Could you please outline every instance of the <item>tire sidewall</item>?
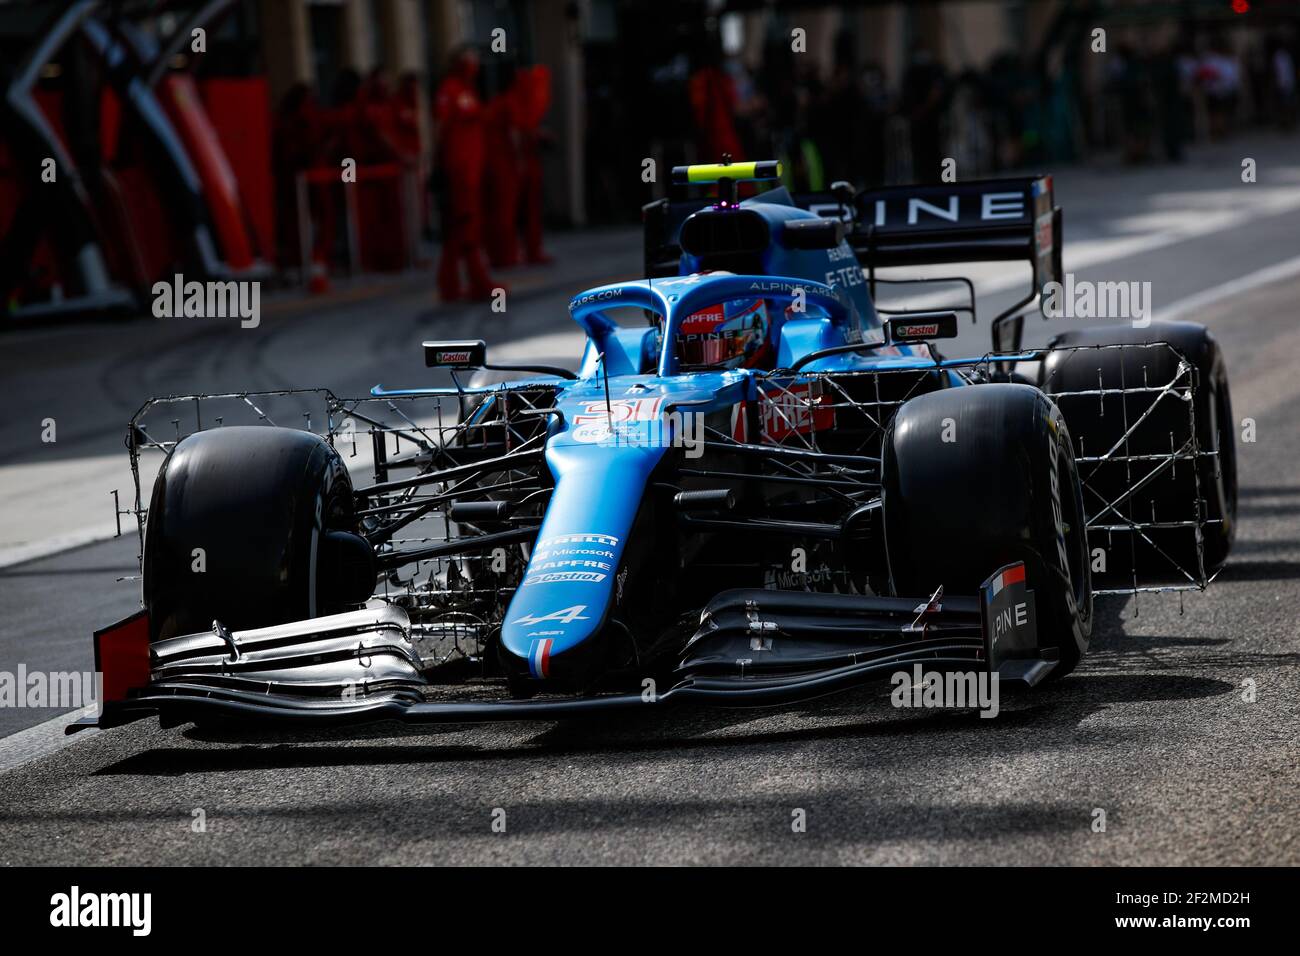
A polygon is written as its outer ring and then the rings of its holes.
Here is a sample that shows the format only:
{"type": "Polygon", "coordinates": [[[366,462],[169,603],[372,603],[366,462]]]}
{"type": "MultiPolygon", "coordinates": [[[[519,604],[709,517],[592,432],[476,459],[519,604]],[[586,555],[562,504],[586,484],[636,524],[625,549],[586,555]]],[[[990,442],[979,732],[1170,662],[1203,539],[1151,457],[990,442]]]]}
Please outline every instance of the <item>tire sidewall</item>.
{"type": "Polygon", "coordinates": [[[988,384],[955,388],[913,399],[898,411],[886,437],[882,488],[886,548],[892,591],[898,596],[925,598],[940,584],[948,594],[976,594],[983,581],[1001,567],[1019,560],[1025,562],[1028,586],[1034,591],[1040,643],[1058,649],[1060,675],[1073,668],[1087,648],[1092,624],[1092,596],[1081,494],[1069,433],[1060,410],[1036,387],[1017,384],[988,384]],[[937,438],[939,425],[950,417],[957,423],[959,440],[947,445],[937,438]]]}
{"type": "Polygon", "coordinates": [[[251,425],[239,441],[233,427],[192,434],[175,450],[156,478],[146,527],[142,589],[154,639],[206,628],[216,619],[233,628],[265,626],[318,616],[330,601],[318,586],[322,543],[326,529],[347,529],[353,524],[351,484],[343,459],[325,441],[299,431],[251,425]],[[204,550],[204,572],[196,573],[190,559],[196,548],[204,550]]]}

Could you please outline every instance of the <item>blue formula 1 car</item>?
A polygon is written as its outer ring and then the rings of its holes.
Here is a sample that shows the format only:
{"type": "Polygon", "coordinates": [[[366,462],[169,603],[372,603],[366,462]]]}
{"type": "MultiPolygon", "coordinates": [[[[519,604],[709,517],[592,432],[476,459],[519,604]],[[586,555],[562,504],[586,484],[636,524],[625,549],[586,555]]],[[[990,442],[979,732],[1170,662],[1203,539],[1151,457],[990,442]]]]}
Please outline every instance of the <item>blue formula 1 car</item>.
{"type": "Polygon", "coordinates": [[[450,372],[450,386],[384,389],[354,400],[319,391],[169,397],[146,403],[128,429],[142,560],[142,610],[94,636],[98,669],[105,675],[101,727],[156,713],[166,722],[231,718],[325,723],[545,718],[685,703],[746,706],[790,703],[903,670],[986,672],[1029,686],[1070,672],[1088,648],[1094,594],[1205,588],[1229,554],[1236,510],[1235,457],[1224,360],[1205,328],[1184,323],[1078,329],[1038,349],[1021,348],[1024,313],[1060,275],[1060,215],[1048,177],[793,197],[779,187],[737,201],[737,184],[775,176],[774,162],[678,168],[676,178],[714,195],[659,202],[645,208],[646,277],[581,292],[568,307],[588,339],[578,370],[490,364],[483,341],[425,342],[426,364],[450,372]],[[922,264],[1014,259],[1030,262],[1033,278],[1026,298],[993,322],[994,351],[974,358],[945,358],[938,347],[975,303],[963,306],[912,312],[878,305],[890,283],[878,270],[922,264]],[[158,472],[147,504],[139,491],[153,464],[158,472]],[[489,370],[508,380],[462,383],[489,370]]]}

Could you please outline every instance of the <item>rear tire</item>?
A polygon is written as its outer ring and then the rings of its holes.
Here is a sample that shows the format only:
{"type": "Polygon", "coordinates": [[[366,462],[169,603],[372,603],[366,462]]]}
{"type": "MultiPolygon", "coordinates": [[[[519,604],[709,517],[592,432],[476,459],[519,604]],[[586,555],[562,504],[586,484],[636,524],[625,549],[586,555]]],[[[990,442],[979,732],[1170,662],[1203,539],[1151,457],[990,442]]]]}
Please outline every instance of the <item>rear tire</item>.
{"type": "MultiPolygon", "coordinates": [[[[1193,365],[1194,413],[1200,450],[1220,453],[1192,464],[1184,461],[1162,473],[1129,499],[1125,512],[1137,520],[1190,520],[1195,517],[1198,480],[1204,526],[1203,553],[1205,574],[1213,575],[1226,561],[1235,537],[1237,504],[1235,437],[1226,367],[1218,344],[1203,326],[1194,323],[1158,321],[1140,329],[1125,325],[1090,327],[1055,336],[1049,346],[1168,343],[1193,365]]],[[[1176,377],[1179,357],[1168,349],[1150,349],[1091,349],[1050,354],[1042,365],[1042,387],[1049,395],[1097,388],[1099,379],[1109,388],[1125,384],[1166,384],[1176,377]]],[[[1186,529],[1152,529],[1146,534],[1168,557],[1138,536],[1115,533],[1100,541],[1108,555],[1108,572],[1096,576],[1105,587],[1131,587],[1135,570],[1139,584],[1187,583],[1169,559],[1184,568],[1196,568],[1197,557],[1194,531],[1186,529]]],[[[1131,426],[1151,405],[1150,396],[1107,396],[1101,401],[1095,396],[1059,397],[1060,404],[1083,455],[1098,455],[1112,447],[1124,435],[1126,417],[1131,426]]],[[[1179,447],[1191,436],[1186,403],[1168,394],[1129,436],[1129,455],[1168,455],[1171,442],[1179,447]]],[[[1117,465],[1084,465],[1085,509],[1092,514],[1105,507],[1103,500],[1113,501],[1154,466],[1139,461],[1126,470],[1117,465]]]]}
{"type": "Polygon", "coordinates": [[[267,626],[345,610],[367,600],[376,582],[372,546],[356,532],[351,481],[342,459],[328,443],[312,433],[269,426],[220,427],[190,435],[177,445],[156,479],[148,515],[143,566],[143,587],[153,640],[210,629],[215,619],[233,630],[267,626]]]}
{"type": "Polygon", "coordinates": [[[897,413],[885,439],[883,497],[886,548],[894,594],[926,598],[941,584],[949,594],[974,595],[985,579],[1006,564],[1024,561],[1028,587],[1034,591],[1040,645],[1056,648],[1060,660],[1052,676],[1062,676],[1073,669],[1087,649],[1092,625],[1092,595],[1081,500],[1069,435],[1059,409],[1033,386],[1006,383],[959,387],[924,395],[907,402],[897,413]]]}

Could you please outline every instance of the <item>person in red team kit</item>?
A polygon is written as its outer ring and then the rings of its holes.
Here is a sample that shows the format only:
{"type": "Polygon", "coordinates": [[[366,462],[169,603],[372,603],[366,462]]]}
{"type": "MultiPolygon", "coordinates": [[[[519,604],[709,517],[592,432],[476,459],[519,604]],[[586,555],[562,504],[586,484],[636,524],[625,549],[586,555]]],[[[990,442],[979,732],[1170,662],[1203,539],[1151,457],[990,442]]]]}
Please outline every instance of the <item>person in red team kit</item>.
{"type": "Polygon", "coordinates": [[[551,96],[551,77],[549,69],[541,64],[521,69],[512,88],[515,92],[515,113],[518,132],[520,180],[518,189],[520,221],[523,229],[525,259],[532,264],[544,264],[553,260],[542,250],[542,177],[541,146],[550,133],[542,127],[542,121],[549,109],[551,96]]]}
{"type": "Polygon", "coordinates": [[[703,162],[715,162],[725,155],[729,155],[734,162],[743,158],[743,152],[735,124],[737,97],[734,82],[722,67],[719,60],[709,60],[696,69],[688,81],[688,93],[696,131],[697,146],[703,162]]]}
{"type": "Polygon", "coordinates": [[[434,102],[434,114],[438,129],[440,173],[443,191],[444,241],[438,276],[440,294],[445,301],[461,298],[461,263],[465,266],[468,277],[470,299],[488,299],[496,285],[487,273],[482,254],[482,177],[485,150],[482,106],[476,88],[479,65],[477,53],[471,48],[463,48],[454,55],[448,73],[437,89],[434,102]]]}
{"type": "Polygon", "coordinates": [[[506,268],[516,265],[519,259],[518,229],[519,192],[521,173],[521,161],[518,120],[520,107],[519,76],[518,72],[500,92],[489,100],[484,109],[484,131],[487,172],[484,199],[488,229],[484,238],[489,261],[493,267],[506,268]]]}
{"type": "MultiPolygon", "coordinates": [[[[416,172],[418,183],[427,183],[428,174],[427,161],[424,157],[423,137],[420,120],[420,75],[412,70],[401,75],[398,87],[392,98],[393,142],[401,161],[416,172]]],[[[428,189],[420,189],[420,223],[422,230],[429,226],[430,210],[428,189]]]]}

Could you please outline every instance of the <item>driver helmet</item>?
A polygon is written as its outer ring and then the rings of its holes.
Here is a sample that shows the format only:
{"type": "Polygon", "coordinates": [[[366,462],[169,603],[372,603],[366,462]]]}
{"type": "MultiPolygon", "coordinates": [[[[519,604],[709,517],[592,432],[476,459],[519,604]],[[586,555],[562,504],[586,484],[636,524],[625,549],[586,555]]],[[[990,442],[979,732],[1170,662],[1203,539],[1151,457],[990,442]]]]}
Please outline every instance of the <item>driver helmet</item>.
{"type": "Polygon", "coordinates": [[[724,301],[689,315],[679,327],[674,345],[678,362],[684,366],[734,369],[761,367],[774,352],[770,344],[771,326],[768,303],[762,299],[747,298],[724,301]]]}

